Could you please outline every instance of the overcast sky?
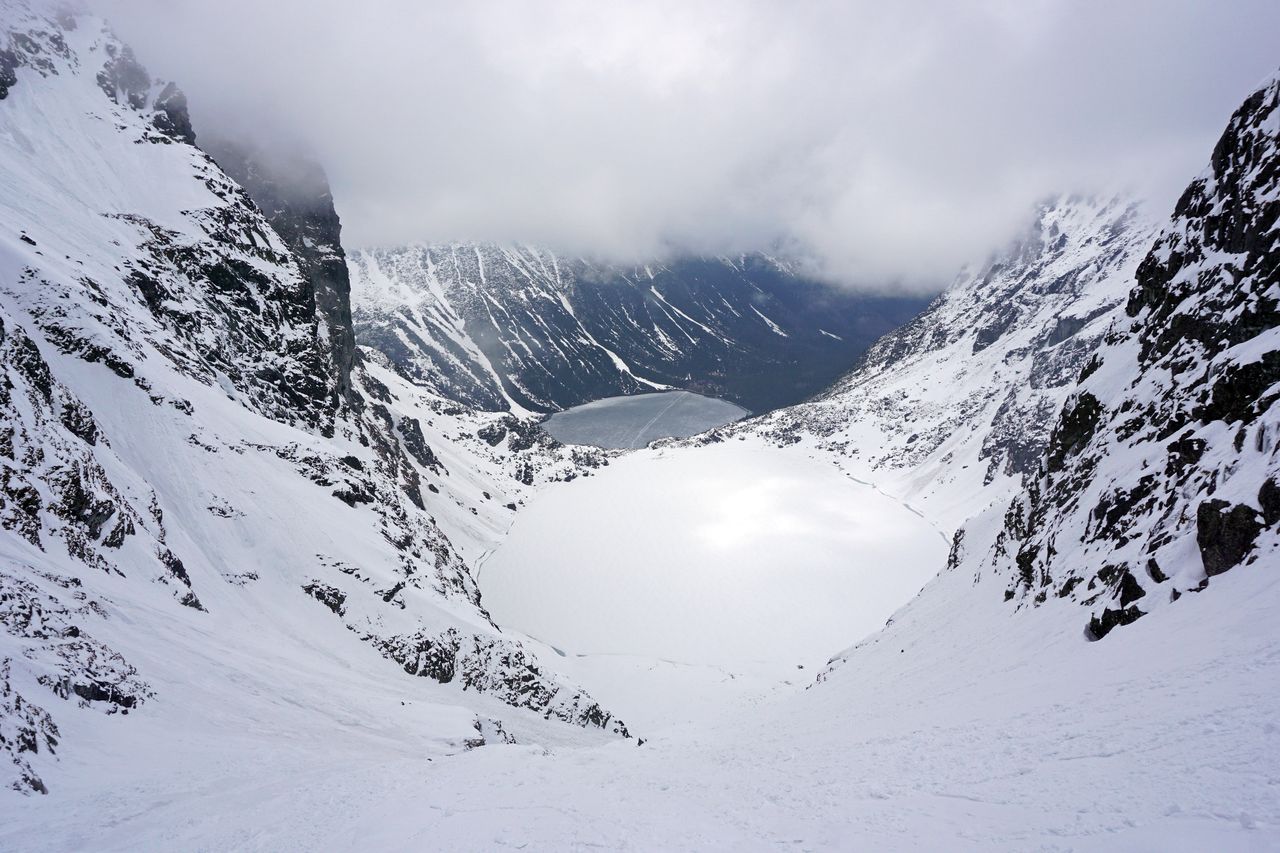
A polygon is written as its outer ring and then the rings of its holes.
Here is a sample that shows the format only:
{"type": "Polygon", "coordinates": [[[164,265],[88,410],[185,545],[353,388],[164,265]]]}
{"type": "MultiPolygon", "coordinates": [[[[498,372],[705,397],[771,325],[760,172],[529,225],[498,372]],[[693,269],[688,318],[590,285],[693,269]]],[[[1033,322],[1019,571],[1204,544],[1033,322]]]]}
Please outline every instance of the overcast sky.
{"type": "Polygon", "coordinates": [[[1205,162],[1228,117],[1259,80],[1280,65],[1280,3],[1275,0],[1045,0],[900,2],[622,2],[615,0],[438,3],[396,0],[97,0],[154,75],[177,80],[188,93],[197,131],[236,124],[304,138],[328,169],[349,247],[452,240],[521,241],[618,259],[682,252],[713,253],[775,248],[814,259],[834,279],[865,286],[936,286],[1007,239],[1024,223],[1035,200],[1055,191],[1104,191],[1125,186],[1149,198],[1162,215],[1205,162]]]}

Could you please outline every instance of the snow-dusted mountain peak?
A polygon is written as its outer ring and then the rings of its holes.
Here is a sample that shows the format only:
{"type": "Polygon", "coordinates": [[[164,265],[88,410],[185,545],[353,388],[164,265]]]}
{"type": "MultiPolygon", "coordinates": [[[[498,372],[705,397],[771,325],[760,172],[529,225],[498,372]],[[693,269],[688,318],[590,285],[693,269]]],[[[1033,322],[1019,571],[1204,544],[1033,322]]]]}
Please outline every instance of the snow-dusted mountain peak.
{"type": "Polygon", "coordinates": [[[1064,196],[1043,203],[1027,231],[987,264],[966,269],[921,315],[874,344],[851,372],[813,400],[728,429],[723,432],[758,434],[777,444],[796,444],[835,456],[841,465],[926,508],[940,523],[952,529],[973,512],[974,503],[1015,488],[1023,474],[1034,468],[1047,443],[1051,419],[1112,320],[1120,313],[1136,269],[1157,228],[1138,204],[1124,197],[1094,198],[1064,196]]]}

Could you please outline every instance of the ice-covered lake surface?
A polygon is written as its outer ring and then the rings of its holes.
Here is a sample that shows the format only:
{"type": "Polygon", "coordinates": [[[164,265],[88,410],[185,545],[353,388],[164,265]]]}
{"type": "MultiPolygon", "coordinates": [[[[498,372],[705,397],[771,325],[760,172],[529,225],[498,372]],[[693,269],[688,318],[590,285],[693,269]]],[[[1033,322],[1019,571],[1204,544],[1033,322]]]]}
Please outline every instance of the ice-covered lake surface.
{"type": "MultiPolygon", "coordinates": [[[[730,442],[709,447],[645,450],[616,461],[596,473],[546,491],[517,516],[506,538],[483,566],[479,579],[486,606],[500,625],[522,631],[573,655],[635,655],[690,664],[739,667],[755,661],[819,667],[833,654],[883,625],[946,562],[947,539],[910,508],[816,459],[730,442]]],[[[590,689],[614,699],[589,673],[575,673],[590,689]]],[[[628,706],[626,719],[642,719],[644,711],[628,706]]]]}
{"type": "Polygon", "coordinates": [[[645,447],[654,440],[671,437],[684,438],[738,420],[751,413],[731,402],[682,390],[605,398],[553,414],[544,424],[544,428],[556,439],[566,444],[592,445],[611,449],[633,449],[645,447]]]}

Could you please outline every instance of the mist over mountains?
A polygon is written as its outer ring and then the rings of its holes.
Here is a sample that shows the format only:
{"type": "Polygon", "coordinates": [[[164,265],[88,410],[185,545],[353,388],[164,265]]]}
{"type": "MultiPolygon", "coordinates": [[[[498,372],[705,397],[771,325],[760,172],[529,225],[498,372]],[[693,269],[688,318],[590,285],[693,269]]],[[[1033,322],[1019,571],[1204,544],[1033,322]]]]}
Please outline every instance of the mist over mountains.
{"type": "Polygon", "coordinates": [[[1004,2],[814,3],[801,8],[771,0],[603,5],[583,2],[442,4],[387,0],[355,7],[342,0],[220,3],[94,0],[147,66],[184,83],[197,130],[241,132],[310,145],[329,172],[350,247],[388,248],[415,242],[529,244],[570,256],[621,264],[759,252],[805,262],[807,274],[857,289],[938,292],[961,266],[1002,248],[1043,199],[1064,191],[1104,194],[1128,190],[1167,210],[1216,137],[1231,103],[1272,69],[1280,11],[1267,0],[1239,0],[1224,11],[1196,2],[1004,2]]]}
{"type": "Polygon", "coordinates": [[[121,6],[118,26],[81,8],[0,0],[0,848],[17,850],[260,849],[702,849],[1255,850],[1280,846],[1275,726],[1280,700],[1280,83],[1274,56],[1258,80],[1270,9],[1160,5],[838,7],[428,6],[121,6]],[[1090,192],[1093,178],[1123,167],[1159,181],[1190,153],[1176,193],[1090,192]],[[851,51],[877,37],[897,50],[851,51]],[[921,281],[949,282],[925,299],[921,281]]]}

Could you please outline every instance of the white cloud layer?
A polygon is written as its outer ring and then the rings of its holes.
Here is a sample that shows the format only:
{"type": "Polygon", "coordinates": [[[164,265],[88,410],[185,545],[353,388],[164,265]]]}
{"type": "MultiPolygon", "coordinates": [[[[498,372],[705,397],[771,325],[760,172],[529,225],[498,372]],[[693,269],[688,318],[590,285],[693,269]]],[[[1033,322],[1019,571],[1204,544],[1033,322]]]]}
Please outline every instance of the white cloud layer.
{"type": "Polygon", "coordinates": [[[98,0],[98,6],[156,75],[177,80],[189,94],[197,130],[238,125],[297,136],[316,150],[330,174],[349,246],[460,239],[545,244],[567,251],[624,259],[672,253],[780,249],[809,257],[831,277],[858,287],[926,287],[944,284],[958,266],[1003,242],[1024,222],[1034,201],[1056,191],[1136,190],[1163,212],[1204,163],[1226,120],[1253,85],[1279,63],[1280,4],[1272,0],[1056,0],[861,2],[746,0],[623,3],[576,0],[445,3],[385,0],[98,0]]]}

